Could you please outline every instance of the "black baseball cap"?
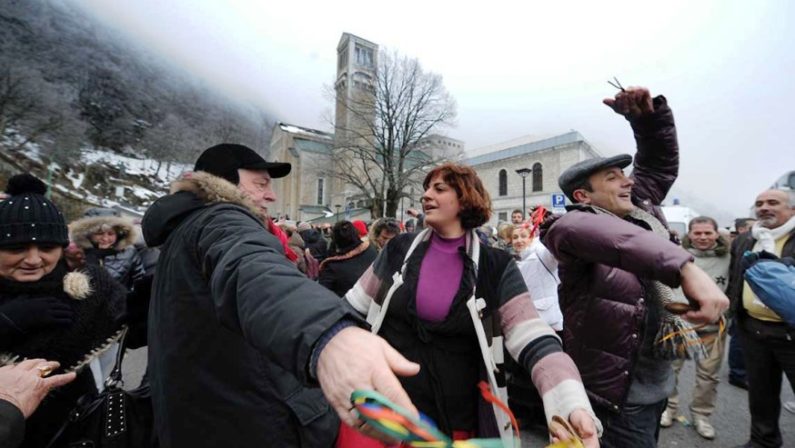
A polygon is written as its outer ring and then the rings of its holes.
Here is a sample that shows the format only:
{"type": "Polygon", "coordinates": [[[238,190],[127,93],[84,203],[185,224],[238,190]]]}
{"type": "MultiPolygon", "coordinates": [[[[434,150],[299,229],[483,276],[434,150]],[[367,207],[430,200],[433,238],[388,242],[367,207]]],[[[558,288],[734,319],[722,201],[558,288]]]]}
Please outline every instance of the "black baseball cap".
{"type": "Polygon", "coordinates": [[[240,144],[222,143],[206,149],[197,160],[193,171],[203,171],[223,178],[235,184],[239,183],[238,169],[259,170],[266,170],[272,178],[279,178],[287,176],[291,170],[291,163],[268,162],[251,148],[240,144]]]}
{"type": "Polygon", "coordinates": [[[593,174],[604,169],[615,167],[624,168],[631,164],[633,159],[631,155],[627,154],[621,154],[613,157],[597,157],[579,162],[565,170],[559,177],[558,182],[561,189],[572,202],[576,202],[573,197],[573,192],[582,185],[583,182],[593,174]]]}

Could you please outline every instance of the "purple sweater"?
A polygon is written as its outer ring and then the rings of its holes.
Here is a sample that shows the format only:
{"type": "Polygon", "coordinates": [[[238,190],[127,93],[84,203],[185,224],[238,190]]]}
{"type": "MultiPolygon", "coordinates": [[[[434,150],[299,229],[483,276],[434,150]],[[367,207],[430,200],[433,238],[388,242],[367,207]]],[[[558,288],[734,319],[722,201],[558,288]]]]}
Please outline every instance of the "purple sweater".
{"type": "Polygon", "coordinates": [[[420,269],[416,297],[416,307],[419,318],[427,321],[436,322],[443,321],[448,314],[454,297],[460,286],[464,265],[463,260],[457,248],[465,246],[466,235],[451,239],[445,239],[433,233],[430,240],[430,244],[423,258],[420,269]]]}

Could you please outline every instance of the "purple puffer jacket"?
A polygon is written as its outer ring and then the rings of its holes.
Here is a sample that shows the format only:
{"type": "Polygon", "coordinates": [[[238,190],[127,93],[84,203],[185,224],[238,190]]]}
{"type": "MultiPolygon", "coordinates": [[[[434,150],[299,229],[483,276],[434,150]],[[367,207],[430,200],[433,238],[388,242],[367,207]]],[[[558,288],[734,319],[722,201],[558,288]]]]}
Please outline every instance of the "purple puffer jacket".
{"type": "MultiPolygon", "coordinates": [[[[564,348],[576,363],[588,393],[594,404],[619,412],[623,406],[630,387],[633,369],[644,333],[646,309],[644,281],[658,280],[672,287],[680,286],[680,268],[693,257],[674,243],[653,233],[642,222],[596,213],[588,206],[574,205],[567,214],[548,225],[541,240],[560,262],[559,270],[561,281],[559,292],[560,305],[564,315],[564,348]]],[[[654,114],[631,122],[638,148],[634,161],[632,199],[635,205],[653,214],[666,224],[659,207],[678,174],[678,148],[672,112],[663,97],[656,97],[654,114]]]]}

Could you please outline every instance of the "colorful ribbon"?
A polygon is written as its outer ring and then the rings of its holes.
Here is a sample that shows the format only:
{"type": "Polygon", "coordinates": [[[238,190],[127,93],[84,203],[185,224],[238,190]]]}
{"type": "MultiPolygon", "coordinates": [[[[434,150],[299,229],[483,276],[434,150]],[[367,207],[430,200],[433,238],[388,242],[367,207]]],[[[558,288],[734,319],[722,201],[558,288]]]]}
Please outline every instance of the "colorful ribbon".
{"type": "Polygon", "coordinates": [[[504,448],[500,439],[474,439],[454,441],[442,432],[428,419],[417,418],[409,411],[393,403],[388,399],[375,391],[363,390],[355,390],[350,398],[359,419],[388,437],[400,441],[406,446],[424,448],[504,448]]]}

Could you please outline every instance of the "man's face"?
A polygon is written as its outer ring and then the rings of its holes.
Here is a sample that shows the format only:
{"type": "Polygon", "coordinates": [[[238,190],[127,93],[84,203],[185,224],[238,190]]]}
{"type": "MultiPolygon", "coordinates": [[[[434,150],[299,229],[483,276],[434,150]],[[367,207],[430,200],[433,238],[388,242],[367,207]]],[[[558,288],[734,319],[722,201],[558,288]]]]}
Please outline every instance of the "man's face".
{"type": "Polygon", "coordinates": [[[711,223],[694,223],[688,233],[688,237],[691,242],[693,247],[699,250],[707,250],[711,249],[715,246],[719,236],[719,234],[711,223]]]}
{"type": "Polygon", "coordinates": [[[523,217],[522,213],[517,212],[513,212],[511,216],[511,220],[512,224],[517,225],[521,224],[523,221],[523,217]]]}
{"type": "Polygon", "coordinates": [[[757,198],[755,204],[755,212],[757,219],[762,227],[773,229],[785,224],[795,213],[795,211],[789,203],[789,199],[786,192],[779,190],[769,190],[760,194],[757,198]]]}
{"type": "Polygon", "coordinates": [[[380,232],[376,239],[376,242],[379,248],[380,249],[384,247],[389,241],[397,235],[396,233],[389,232],[388,229],[385,229],[380,232]]]}
{"type": "Polygon", "coordinates": [[[0,249],[0,277],[19,282],[34,282],[53,271],[63,252],[63,247],[56,245],[33,245],[22,246],[0,249]]]}
{"type": "Polygon", "coordinates": [[[238,189],[253,201],[255,205],[259,207],[267,214],[268,210],[268,203],[276,201],[276,196],[272,188],[272,181],[268,172],[264,170],[259,170],[255,171],[243,169],[238,169],[239,177],[238,189]]]}
{"type": "Polygon", "coordinates": [[[737,225],[736,230],[737,234],[742,234],[748,232],[756,221],[752,220],[747,220],[744,225],[738,226],[737,225]]]}
{"type": "Polygon", "coordinates": [[[584,189],[575,190],[574,195],[575,199],[580,203],[594,205],[603,208],[620,217],[624,217],[634,209],[631,199],[631,189],[635,182],[624,174],[622,169],[615,167],[596,172],[589,177],[592,191],[588,191],[584,189]]]}

